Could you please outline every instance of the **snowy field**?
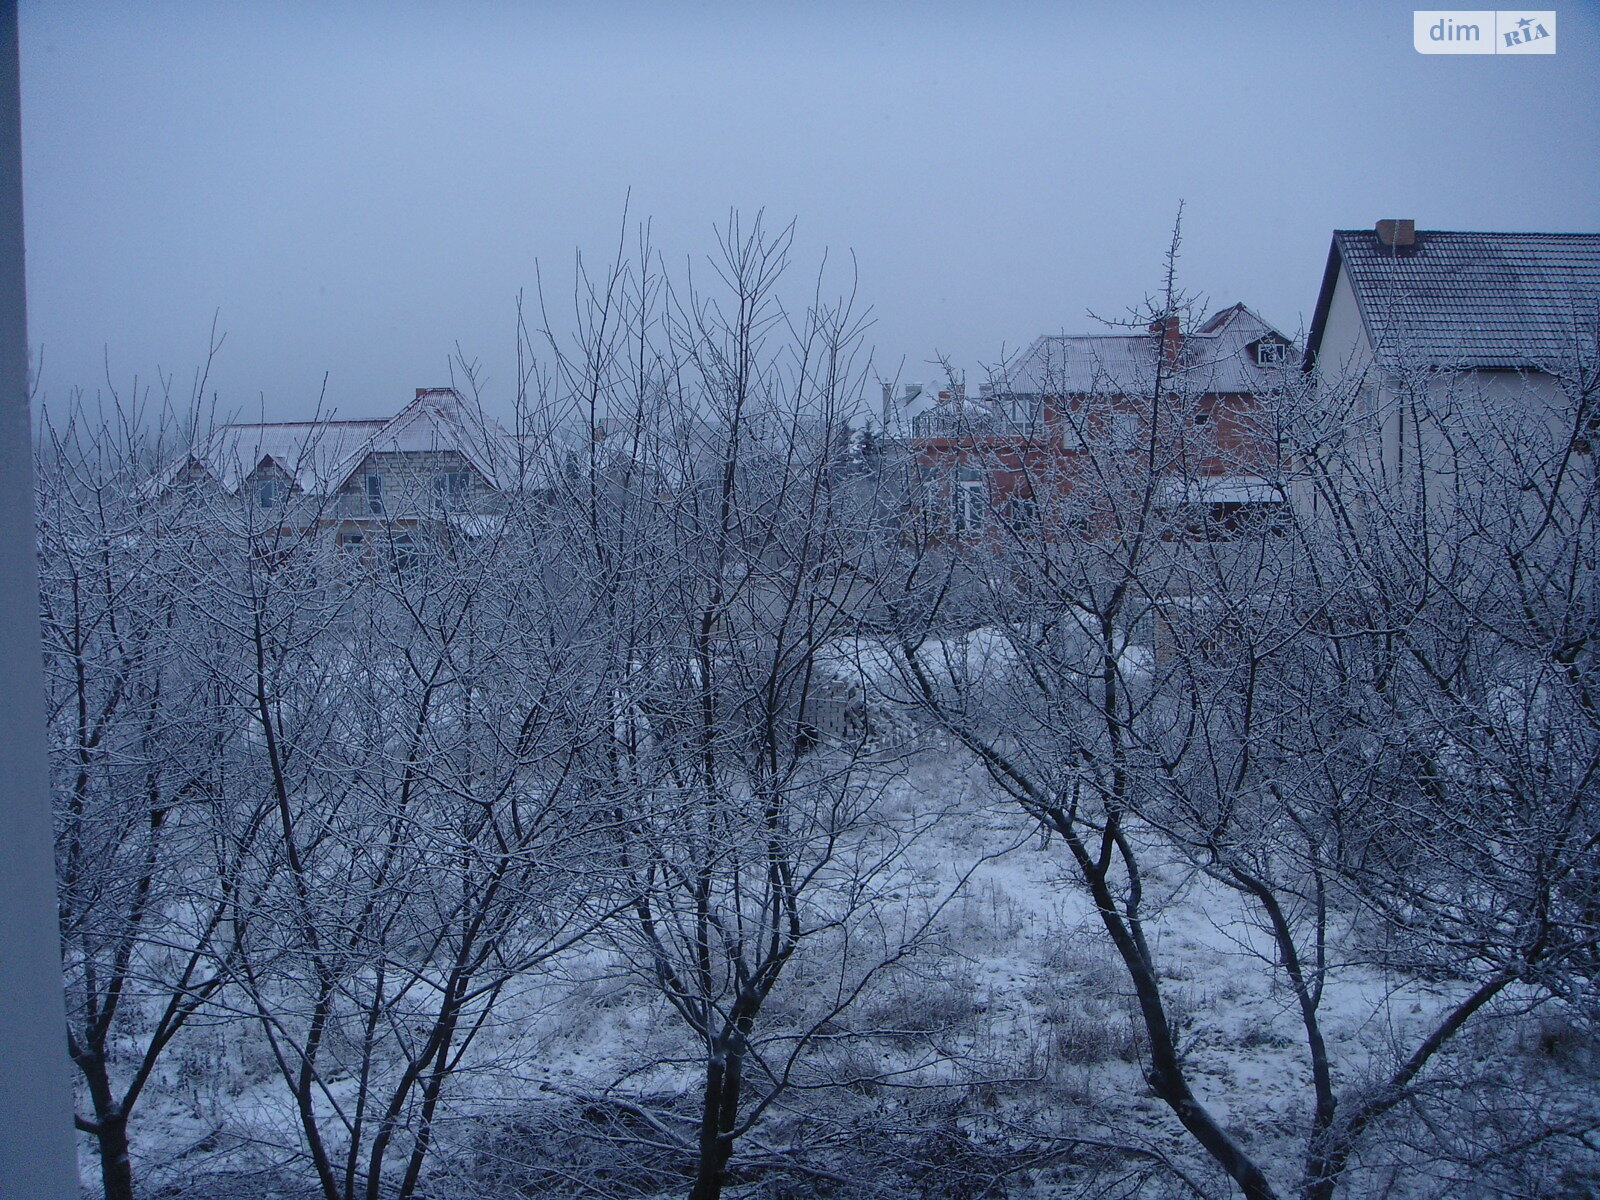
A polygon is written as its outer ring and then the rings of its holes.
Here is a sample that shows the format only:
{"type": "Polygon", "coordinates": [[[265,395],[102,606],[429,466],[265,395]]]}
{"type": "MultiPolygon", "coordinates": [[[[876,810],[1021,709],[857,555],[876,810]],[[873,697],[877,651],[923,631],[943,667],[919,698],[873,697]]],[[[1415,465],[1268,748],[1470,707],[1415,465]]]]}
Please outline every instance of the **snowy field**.
{"type": "MultiPolygon", "coordinates": [[[[1145,1039],[1125,973],[1059,843],[1001,798],[965,753],[926,734],[897,761],[885,807],[943,814],[914,847],[887,907],[903,929],[935,911],[930,937],[913,954],[877,976],[810,1044],[792,1083],[751,1132],[735,1196],[933,1197],[1228,1196],[1228,1186],[1144,1082],[1145,1039]]],[[[453,1083],[452,1115],[440,1130],[440,1166],[430,1196],[681,1196],[681,1155],[702,1083],[700,1057],[658,990],[613,950],[592,944],[573,951],[531,985],[514,985],[453,1083]]],[[[1293,1187],[1310,1106],[1307,1055],[1295,1001],[1279,983],[1271,940],[1234,894],[1175,855],[1153,855],[1146,881],[1162,981],[1200,1097],[1250,1152],[1278,1168],[1285,1192],[1293,1187]]],[[[174,1197],[310,1195],[292,1184],[298,1124],[257,1039],[227,1024],[197,1029],[166,1063],[134,1139],[139,1164],[174,1197]]],[[[1437,1063],[1423,1092],[1445,1106],[1508,1107],[1501,1120],[1561,1108],[1575,1130],[1600,1117],[1595,1043],[1556,1005],[1521,1005],[1511,996],[1437,1063]]],[[[1335,936],[1322,1022],[1342,1086],[1376,1076],[1461,994],[1452,981],[1405,982],[1364,961],[1358,931],[1341,929],[1335,936]]],[[[1502,1183],[1475,1186],[1463,1164],[1419,1162],[1409,1119],[1363,1154],[1346,1195],[1489,1197],[1502,1183]]],[[[818,1006],[813,991],[839,985],[835,962],[799,960],[764,1013],[772,1046],[806,1029],[818,1006]]],[[[1542,1172],[1535,1146],[1518,1169],[1533,1196],[1584,1197],[1600,1178],[1561,1164],[1542,1172]]],[[[334,1086],[330,1103],[358,1085],[334,1086]]]]}

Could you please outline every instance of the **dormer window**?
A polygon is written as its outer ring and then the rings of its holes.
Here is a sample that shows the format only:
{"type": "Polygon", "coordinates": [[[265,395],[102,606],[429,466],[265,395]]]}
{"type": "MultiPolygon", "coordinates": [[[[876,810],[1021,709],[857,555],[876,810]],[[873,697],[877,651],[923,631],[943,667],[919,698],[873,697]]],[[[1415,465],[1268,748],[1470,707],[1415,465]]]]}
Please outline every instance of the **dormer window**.
{"type": "Polygon", "coordinates": [[[283,494],[283,488],[281,482],[275,479],[265,479],[257,481],[257,500],[260,508],[269,508],[278,506],[281,502],[283,494]]]}
{"type": "Polygon", "coordinates": [[[1271,339],[1264,339],[1256,344],[1255,349],[1256,362],[1261,365],[1280,365],[1288,361],[1288,345],[1283,342],[1271,339]]]}

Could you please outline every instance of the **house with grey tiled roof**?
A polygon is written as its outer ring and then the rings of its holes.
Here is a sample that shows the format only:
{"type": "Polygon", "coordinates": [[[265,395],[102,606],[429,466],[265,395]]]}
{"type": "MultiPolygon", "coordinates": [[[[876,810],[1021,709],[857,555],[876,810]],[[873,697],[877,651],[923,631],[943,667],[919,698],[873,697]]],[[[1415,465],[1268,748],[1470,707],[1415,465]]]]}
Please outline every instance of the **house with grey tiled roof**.
{"type": "Polygon", "coordinates": [[[1577,394],[1594,387],[1600,338],[1600,234],[1443,231],[1417,230],[1412,220],[1383,220],[1370,230],[1335,230],[1302,365],[1316,376],[1320,395],[1367,426],[1379,466],[1394,479],[1439,449],[1433,414],[1477,404],[1485,414],[1541,414],[1552,431],[1560,429],[1577,394]]]}
{"type": "Polygon", "coordinates": [[[1306,349],[1306,363],[1342,371],[1353,352],[1397,367],[1403,364],[1450,370],[1553,371],[1593,348],[1597,307],[1600,302],[1600,233],[1506,233],[1415,230],[1414,221],[1380,221],[1375,230],[1335,230],[1306,349]]]}

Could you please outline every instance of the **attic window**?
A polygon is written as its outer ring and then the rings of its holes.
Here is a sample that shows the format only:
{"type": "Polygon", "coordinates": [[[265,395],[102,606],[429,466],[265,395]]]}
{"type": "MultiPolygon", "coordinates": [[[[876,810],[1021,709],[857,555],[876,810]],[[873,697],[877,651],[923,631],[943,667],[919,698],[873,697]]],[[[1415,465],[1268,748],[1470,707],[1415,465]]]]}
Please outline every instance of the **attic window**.
{"type": "Polygon", "coordinates": [[[1282,364],[1286,361],[1288,348],[1285,343],[1273,340],[1263,340],[1256,345],[1256,360],[1259,364],[1266,365],[1282,364]]]}
{"type": "Polygon", "coordinates": [[[257,482],[257,497],[259,508],[269,508],[277,506],[281,502],[283,489],[280,481],[273,479],[264,479],[257,482]]]}
{"type": "Polygon", "coordinates": [[[450,471],[435,475],[434,482],[435,493],[441,500],[458,501],[468,496],[471,490],[471,474],[466,471],[450,471]]]}
{"type": "Polygon", "coordinates": [[[369,512],[380,515],[384,513],[383,486],[383,475],[374,473],[365,475],[365,496],[369,512]]]}

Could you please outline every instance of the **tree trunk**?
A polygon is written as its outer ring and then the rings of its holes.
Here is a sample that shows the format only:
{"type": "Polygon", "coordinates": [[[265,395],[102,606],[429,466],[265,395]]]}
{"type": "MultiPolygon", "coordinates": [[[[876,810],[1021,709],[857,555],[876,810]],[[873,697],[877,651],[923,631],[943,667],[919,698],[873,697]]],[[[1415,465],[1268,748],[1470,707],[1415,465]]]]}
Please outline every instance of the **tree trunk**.
{"type": "Polygon", "coordinates": [[[699,1151],[695,1182],[688,1200],[720,1200],[733,1147],[732,1133],[737,1116],[742,1077],[742,1054],[723,1051],[708,1060],[705,1093],[699,1136],[699,1151]]]}
{"type": "Polygon", "coordinates": [[[127,1133],[127,1114],[113,1094],[104,1056],[93,1047],[82,1047],[73,1042],[72,1057],[82,1074],[89,1092],[94,1114],[92,1123],[77,1117],[78,1128],[94,1135],[100,1160],[104,1200],[135,1200],[127,1133]]]}
{"type": "Polygon", "coordinates": [[[1052,819],[1056,829],[1066,841],[1095,902],[1100,918],[1129,975],[1149,1042],[1151,1065],[1146,1081],[1187,1130],[1237,1184],[1247,1200],[1278,1200],[1264,1173],[1197,1098],[1190,1088],[1160,993],[1158,978],[1137,918],[1120,913],[1104,868],[1097,865],[1083,842],[1081,834],[1062,814],[1052,819]]]}
{"type": "Polygon", "coordinates": [[[131,1168],[126,1116],[119,1110],[114,1115],[101,1118],[97,1123],[97,1147],[101,1162],[101,1174],[105,1200],[135,1200],[131,1168]]]}
{"type": "Polygon", "coordinates": [[[104,1200],[135,1200],[127,1130],[127,1117],[121,1107],[110,1096],[108,1082],[101,1071],[97,1081],[94,1072],[86,1070],[96,1110],[96,1118],[92,1125],[80,1120],[80,1127],[93,1133],[100,1160],[104,1200]]]}

